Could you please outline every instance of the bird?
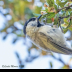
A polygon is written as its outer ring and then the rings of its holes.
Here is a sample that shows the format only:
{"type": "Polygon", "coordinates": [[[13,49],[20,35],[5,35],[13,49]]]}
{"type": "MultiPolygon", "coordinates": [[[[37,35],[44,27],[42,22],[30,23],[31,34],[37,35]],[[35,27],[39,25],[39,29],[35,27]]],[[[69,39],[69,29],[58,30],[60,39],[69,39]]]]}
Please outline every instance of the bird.
{"type": "Polygon", "coordinates": [[[69,55],[71,55],[72,53],[72,49],[68,47],[68,46],[65,39],[64,35],[59,28],[54,28],[50,26],[45,24],[41,24],[39,20],[42,16],[41,14],[40,16],[36,18],[36,17],[31,18],[25,22],[23,29],[24,35],[30,39],[33,44],[39,48],[48,52],[52,52],[60,54],[69,55]]]}

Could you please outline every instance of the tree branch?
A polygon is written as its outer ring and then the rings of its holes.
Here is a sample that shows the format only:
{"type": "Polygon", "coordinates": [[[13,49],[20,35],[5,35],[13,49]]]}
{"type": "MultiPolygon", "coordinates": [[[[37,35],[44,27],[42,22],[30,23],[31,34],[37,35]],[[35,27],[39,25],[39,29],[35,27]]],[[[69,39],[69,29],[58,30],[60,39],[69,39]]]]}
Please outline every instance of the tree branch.
{"type": "Polygon", "coordinates": [[[66,10],[70,9],[70,7],[72,7],[72,5],[69,5],[71,6],[61,8],[62,9],[58,9],[58,13],[59,12],[64,9],[66,8],[66,10]]]}
{"type": "Polygon", "coordinates": [[[61,18],[61,19],[70,17],[70,15],[62,17],[61,18]]]}

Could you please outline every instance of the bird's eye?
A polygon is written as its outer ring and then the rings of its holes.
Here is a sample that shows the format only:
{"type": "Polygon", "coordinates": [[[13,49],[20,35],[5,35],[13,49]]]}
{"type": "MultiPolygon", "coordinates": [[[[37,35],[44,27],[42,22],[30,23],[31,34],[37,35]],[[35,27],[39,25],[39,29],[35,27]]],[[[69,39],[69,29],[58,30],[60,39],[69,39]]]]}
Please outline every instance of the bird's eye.
{"type": "Polygon", "coordinates": [[[35,21],[35,18],[33,18],[32,21],[35,21]]]}

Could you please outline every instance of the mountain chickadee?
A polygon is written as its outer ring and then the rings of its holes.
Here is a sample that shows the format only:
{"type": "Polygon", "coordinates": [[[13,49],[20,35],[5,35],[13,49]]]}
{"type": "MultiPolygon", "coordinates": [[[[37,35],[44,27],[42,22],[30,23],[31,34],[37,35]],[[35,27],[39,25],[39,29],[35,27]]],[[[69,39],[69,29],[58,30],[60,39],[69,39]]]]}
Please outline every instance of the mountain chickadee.
{"type": "Polygon", "coordinates": [[[40,19],[42,15],[41,15],[37,18],[32,18],[27,21],[26,22],[23,29],[24,34],[28,37],[29,37],[33,44],[34,44],[38,47],[44,50],[49,51],[50,51],[62,54],[71,55],[72,53],[72,49],[68,48],[63,34],[58,28],[54,28],[47,25],[43,25],[39,22],[39,18],[40,19]]]}

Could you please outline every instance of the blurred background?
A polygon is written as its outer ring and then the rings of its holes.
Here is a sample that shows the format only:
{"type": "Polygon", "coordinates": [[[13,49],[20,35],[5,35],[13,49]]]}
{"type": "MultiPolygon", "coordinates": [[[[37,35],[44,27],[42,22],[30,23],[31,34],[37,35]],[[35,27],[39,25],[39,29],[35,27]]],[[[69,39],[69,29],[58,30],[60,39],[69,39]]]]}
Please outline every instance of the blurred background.
{"type": "MultiPolygon", "coordinates": [[[[72,56],[70,55],[65,55],[54,53],[49,53],[42,50],[33,45],[28,38],[25,37],[23,33],[23,28],[25,21],[27,21],[29,18],[34,17],[33,13],[40,14],[41,12],[41,8],[42,10],[43,3],[45,3],[45,0],[0,0],[0,69],[6,69],[4,68],[9,69],[72,69],[72,56]],[[11,66],[12,65],[17,67],[8,67],[6,66],[11,66]]],[[[72,45],[72,32],[68,30],[66,34],[65,35],[65,36],[67,40],[67,42],[70,48],[72,45]]]]}

